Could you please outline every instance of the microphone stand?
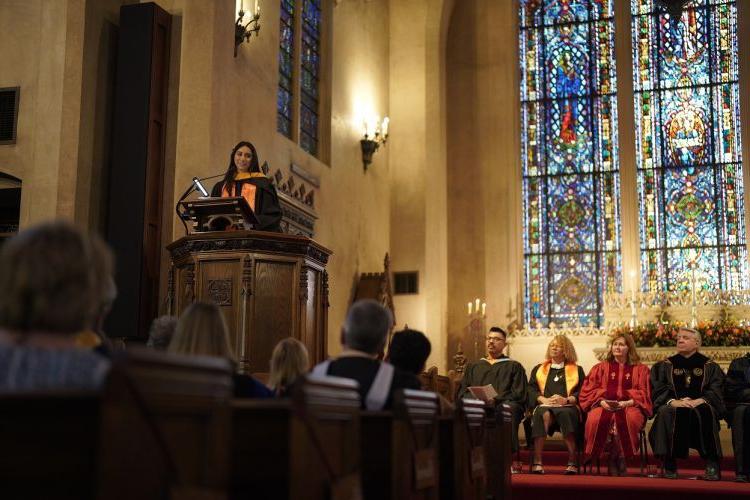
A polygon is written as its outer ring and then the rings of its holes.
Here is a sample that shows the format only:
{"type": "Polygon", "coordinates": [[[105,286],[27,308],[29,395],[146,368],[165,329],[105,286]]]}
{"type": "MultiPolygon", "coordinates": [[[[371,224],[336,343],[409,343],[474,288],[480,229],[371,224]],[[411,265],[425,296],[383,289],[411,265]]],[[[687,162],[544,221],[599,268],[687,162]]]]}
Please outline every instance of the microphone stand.
{"type": "MultiPolygon", "coordinates": [[[[175,206],[175,210],[178,217],[182,223],[185,229],[186,234],[190,233],[189,232],[187,225],[182,214],[179,209],[180,203],[188,197],[193,191],[197,191],[197,187],[195,183],[196,178],[193,178],[189,187],[181,196],[178,200],[175,206]]],[[[217,174],[219,175],[210,176],[197,179],[199,181],[208,180],[224,176],[226,174],[217,174]]]]}

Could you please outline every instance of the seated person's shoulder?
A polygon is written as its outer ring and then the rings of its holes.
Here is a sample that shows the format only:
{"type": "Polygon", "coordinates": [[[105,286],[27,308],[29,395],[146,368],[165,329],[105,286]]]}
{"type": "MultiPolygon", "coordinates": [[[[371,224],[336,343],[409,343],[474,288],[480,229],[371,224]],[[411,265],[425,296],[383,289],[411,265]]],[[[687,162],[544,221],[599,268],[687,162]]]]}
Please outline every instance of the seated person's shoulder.
{"type": "Polygon", "coordinates": [[[274,396],[273,392],[258,380],[251,376],[243,374],[233,374],[234,390],[234,396],[244,398],[271,398],[274,396]]]}
{"type": "Polygon", "coordinates": [[[411,373],[394,368],[394,375],[391,387],[391,390],[404,389],[411,389],[420,390],[422,389],[422,385],[418,377],[411,373]]]}

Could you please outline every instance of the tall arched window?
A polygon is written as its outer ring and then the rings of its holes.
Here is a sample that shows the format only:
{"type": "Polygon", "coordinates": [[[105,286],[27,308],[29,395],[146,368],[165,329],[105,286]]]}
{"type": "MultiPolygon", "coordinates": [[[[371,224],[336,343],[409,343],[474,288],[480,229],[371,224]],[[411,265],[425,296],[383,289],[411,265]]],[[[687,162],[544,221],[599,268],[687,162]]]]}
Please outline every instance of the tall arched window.
{"type": "Polygon", "coordinates": [[[650,0],[631,0],[632,21],[639,207],[641,224],[640,229],[642,286],[647,291],[681,290],[691,287],[694,279],[697,285],[708,289],[746,289],[748,285],[739,118],[739,100],[735,2],[730,0],[692,0],[678,19],[672,18],[650,0]]]}
{"type": "Polygon", "coordinates": [[[600,325],[602,321],[602,298],[605,291],[620,290],[621,260],[620,256],[619,167],[617,153],[617,126],[613,4],[613,0],[522,0],[520,6],[520,43],[522,118],[522,148],[525,276],[525,323],[576,323],[600,325]]]}

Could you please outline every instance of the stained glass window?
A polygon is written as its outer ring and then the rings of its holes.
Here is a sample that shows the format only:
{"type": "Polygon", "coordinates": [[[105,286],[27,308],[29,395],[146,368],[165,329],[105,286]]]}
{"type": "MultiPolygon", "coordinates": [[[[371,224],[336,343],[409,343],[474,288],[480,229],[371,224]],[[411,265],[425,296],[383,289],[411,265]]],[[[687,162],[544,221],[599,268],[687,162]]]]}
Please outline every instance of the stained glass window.
{"type": "Polygon", "coordinates": [[[621,259],[620,255],[619,168],[617,153],[616,81],[615,77],[613,0],[522,0],[520,6],[520,43],[522,122],[522,146],[525,282],[525,322],[533,324],[574,323],[600,325],[602,321],[602,299],[604,292],[620,290],[621,259]]]}
{"type": "Polygon", "coordinates": [[[302,0],[302,48],[300,82],[301,93],[300,114],[300,146],[306,151],[313,155],[317,155],[318,145],[318,125],[319,77],[320,61],[319,56],[321,20],[321,9],[320,0],[302,0]]]}
{"type": "Polygon", "coordinates": [[[280,39],[279,62],[279,81],[277,99],[277,130],[281,133],[290,138],[292,137],[292,79],[294,63],[294,22],[295,0],[281,0],[280,17],[280,39]]]}
{"type": "Polygon", "coordinates": [[[745,289],[748,285],[739,118],[739,99],[737,59],[736,6],[733,0],[694,0],[687,5],[679,19],[673,18],[651,0],[631,0],[636,108],[636,126],[642,286],[647,292],[689,289],[695,279],[696,286],[717,290],[745,289]]]}

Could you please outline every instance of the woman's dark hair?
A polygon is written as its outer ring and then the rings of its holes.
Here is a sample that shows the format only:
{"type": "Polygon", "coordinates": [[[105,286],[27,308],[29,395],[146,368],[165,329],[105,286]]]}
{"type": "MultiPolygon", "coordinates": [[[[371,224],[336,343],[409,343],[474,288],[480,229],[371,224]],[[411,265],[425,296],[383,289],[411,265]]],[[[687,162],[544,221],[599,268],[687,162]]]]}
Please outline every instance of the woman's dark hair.
{"type": "Polygon", "coordinates": [[[241,141],[231,151],[228,169],[223,180],[223,184],[225,187],[230,186],[237,172],[237,167],[234,162],[234,157],[238,149],[246,145],[251,150],[252,156],[249,172],[261,172],[259,165],[257,152],[253,144],[247,141],[241,141]]]}
{"type": "Polygon", "coordinates": [[[409,329],[405,329],[394,334],[391,340],[388,356],[388,361],[398,369],[417,375],[424,371],[425,364],[431,352],[431,343],[423,333],[419,331],[409,329]]]}

